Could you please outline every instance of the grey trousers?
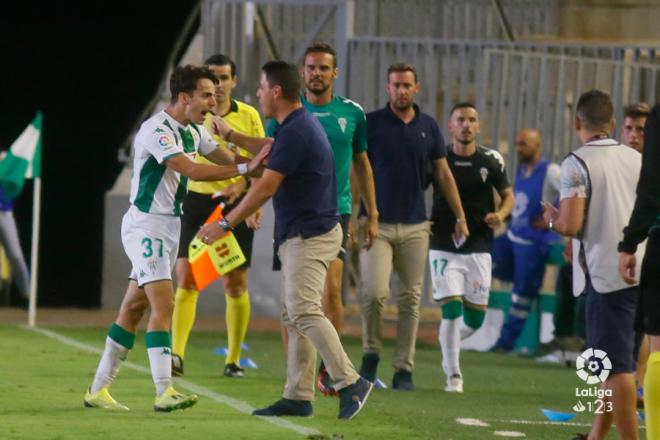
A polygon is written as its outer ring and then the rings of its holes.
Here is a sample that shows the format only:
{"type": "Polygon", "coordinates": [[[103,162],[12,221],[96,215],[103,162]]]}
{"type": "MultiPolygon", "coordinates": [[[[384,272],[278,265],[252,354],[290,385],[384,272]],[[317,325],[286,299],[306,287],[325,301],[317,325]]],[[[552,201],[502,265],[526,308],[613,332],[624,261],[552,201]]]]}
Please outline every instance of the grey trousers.
{"type": "Polygon", "coordinates": [[[314,384],[317,350],[320,355],[331,378],[335,389],[339,390],[356,382],[359,376],[345,352],[335,329],[322,311],[321,301],[329,262],[336,258],[340,248],[342,235],[341,227],[338,223],[329,233],[306,239],[294,237],[281,244],[279,254],[282,264],[282,298],[283,308],[282,321],[288,332],[287,380],[283,395],[285,398],[310,401],[314,399],[314,384]]]}
{"type": "Polygon", "coordinates": [[[29,273],[20,244],[16,224],[13,215],[11,211],[0,212],[0,244],[5,250],[10,264],[12,277],[18,288],[21,295],[27,298],[29,295],[29,273]]]}
{"type": "Polygon", "coordinates": [[[390,281],[392,269],[396,271],[401,284],[401,290],[397,294],[398,315],[397,332],[392,363],[395,370],[413,371],[415,347],[419,318],[419,312],[422,287],[428,253],[430,225],[427,221],[416,224],[397,224],[379,223],[379,234],[369,250],[362,250],[360,256],[360,268],[361,274],[360,291],[363,321],[363,349],[365,353],[379,353],[382,346],[382,312],[385,304],[390,295],[390,281]]]}

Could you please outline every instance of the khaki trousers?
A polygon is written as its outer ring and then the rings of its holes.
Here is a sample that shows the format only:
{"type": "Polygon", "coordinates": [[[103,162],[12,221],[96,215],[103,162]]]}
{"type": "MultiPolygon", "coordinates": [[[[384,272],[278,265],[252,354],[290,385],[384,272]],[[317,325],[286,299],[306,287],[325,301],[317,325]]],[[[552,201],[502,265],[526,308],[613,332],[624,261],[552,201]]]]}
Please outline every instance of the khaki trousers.
{"type": "Polygon", "coordinates": [[[340,249],[342,236],[341,226],[337,224],[329,233],[306,239],[294,237],[281,244],[279,254],[282,264],[282,282],[283,308],[282,321],[288,332],[287,381],[283,396],[288,399],[303,400],[314,400],[314,383],[316,364],[316,351],[320,354],[336,389],[341,389],[356,382],[359,376],[343,349],[337,332],[322,311],[321,301],[329,262],[335,259],[340,249]]]}
{"type": "Polygon", "coordinates": [[[397,224],[379,223],[380,232],[369,250],[362,250],[360,256],[360,268],[361,274],[360,291],[363,320],[363,349],[365,353],[379,353],[382,346],[382,312],[385,304],[390,295],[390,279],[393,268],[397,273],[401,289],[397,296],[398,314],[397,331],[392,364],[395,370],[413,371],[415,347],[419,318],[419,311],[422,287],[428,253],[430,225],[427,221],[416,224],[397,224]]]}

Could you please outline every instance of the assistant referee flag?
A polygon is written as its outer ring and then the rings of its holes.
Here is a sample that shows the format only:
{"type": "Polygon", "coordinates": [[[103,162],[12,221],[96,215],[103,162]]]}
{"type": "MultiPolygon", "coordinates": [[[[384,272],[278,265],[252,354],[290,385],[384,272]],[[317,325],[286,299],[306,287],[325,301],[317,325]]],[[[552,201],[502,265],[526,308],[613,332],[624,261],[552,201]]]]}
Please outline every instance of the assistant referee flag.
{"type": "Polygon", "coordinates": [[[38,112],[31,123],[12,144],[5,158],[0,163],[0,184],[4,193],[8,198],[13,199],[19,195],[23,187],[25,179],[40,177],[41,173],[41,143],[42,121],[42,113],[38,112]]]}

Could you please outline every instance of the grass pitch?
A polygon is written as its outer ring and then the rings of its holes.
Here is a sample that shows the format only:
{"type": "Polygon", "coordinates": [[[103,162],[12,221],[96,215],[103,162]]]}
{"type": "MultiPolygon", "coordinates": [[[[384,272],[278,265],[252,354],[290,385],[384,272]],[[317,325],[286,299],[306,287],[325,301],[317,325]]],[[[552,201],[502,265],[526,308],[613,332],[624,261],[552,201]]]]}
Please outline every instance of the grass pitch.
{"type": "MultiPolygon", "coordinates": [[[[102,350],[106,329],[53,327],[51,336],[14,326],[0,326],[0,439],[144,439],[164,440],[223,439],[484,439],[494,438],[571,439],[576,432],[586,432],[593,415],[581,413],[568,424],[549,423],[541,413],[541,407],[569,413],[576,403],[575,388],[582,386],[573,369],[497,354],[468,352],[461,354],[466,393],[458,395],[443,392],[444,381],[438,347],[418,343],[414,376],[417,391],[374,390],[363,412],[352,421],[337,421],[338,399],[318,396],[314,404],[314,416],[310,418],[282,418],[271,422],[248,415],[251,408],[266,406],[280,397],[285,377],[284,355],[278,333],[248,333],[249,351],[243,354],[258,363],[259,369],[248,369],[243,380],[222,377],[223,358],[214,354],[214,348],[225,344],[225,334],[193,331],[186,356],[186,378],[175,387],[188,388],[200,393],[200,402],[193,409],[166,414],[152,411],[154,389],[149,373],[143,334],[138,335],[136,346],[111,389],[114,398],[132,408],[129,413],[115,413],[81,407],[84,391],[90,383],[100,356],[89,349],[102,350]],[[457,419],[477,419],[483,427],[461,424],[457,419]],[[59,335],[82,344],[77,346],[54,339],[52,335],[59,335]]],[[[378,376],[389,385],[393,372],[390,364],[392,346],[385,345],[378,376]]],[[[343,338],[347,352],[358,368],[361,356],[360,343],[356,338],[343,338]]]]}

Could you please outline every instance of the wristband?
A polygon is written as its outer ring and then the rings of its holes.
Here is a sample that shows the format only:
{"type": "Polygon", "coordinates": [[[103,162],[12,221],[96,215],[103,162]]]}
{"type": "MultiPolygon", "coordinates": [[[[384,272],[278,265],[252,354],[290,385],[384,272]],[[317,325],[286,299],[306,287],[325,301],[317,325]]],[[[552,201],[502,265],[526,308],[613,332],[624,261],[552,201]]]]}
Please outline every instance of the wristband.
{"type": "Polygon", "coordinates": [[[243,175],[247,174],[248,170],[248,166],[247,163],[239,163],[241,164],[237,164],[237,170],[239,175],[243,175]]]}
{"type": "Polygon", "coordinates": [[[227,142],[229,142],[230,135],[233,133],[233,129],[230,129],[226,134],[224,137],[224,140],[227,142]]]}
{"type": "Polygon", "coordinates": [[[551,217],[548,222],[548,227],[550,231],[553,231],[553,220],[551,217]]]}
{"type": "Polygon", "coordinates": [[[465,222],[465,219],[457,218],[456,219],[456,223],[460,223],[465,222]]]}
{"type": "Polygon", "coordinates": [[[223,218],[217,222],[220,228],[227,232],[233,231],[233,228],[226,218],[223,218]]]}

